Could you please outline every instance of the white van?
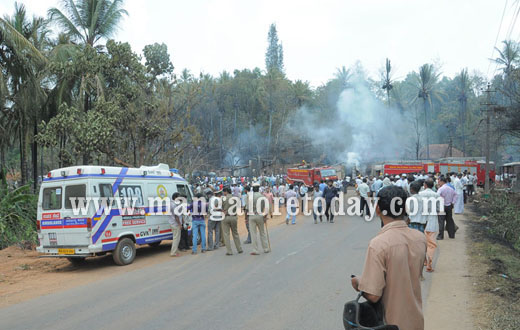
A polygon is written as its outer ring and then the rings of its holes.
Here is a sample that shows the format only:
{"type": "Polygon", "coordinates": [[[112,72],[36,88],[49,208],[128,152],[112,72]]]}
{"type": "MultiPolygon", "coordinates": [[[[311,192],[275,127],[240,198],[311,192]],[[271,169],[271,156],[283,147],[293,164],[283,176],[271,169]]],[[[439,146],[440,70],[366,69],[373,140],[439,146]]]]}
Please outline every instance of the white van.
{"type": "Polygon", "coordinates": [[[136,254],[135,244],[157,246],[163,240],[173,239],[166,211],[166,201],[176,192],[186,196],[189,203],[192,199],[192,192],[185,179],[170,170],[165,163],[152,167],[128,168],[97,166],[77,166],[58,169],[49,172],[42,182],[38,201],[37,222],[39,244],[37,251],[47,256],[58,257],[66,257],[72,262],[80,261],[90,256],[104,255],[111,250],[115,264],[124,265],[132,263],[136,254]],[[86,198],[83,210],[74,210],[73,206],[81,205],[76,198],[86,198]],[[114,200],[112,207],[103,207],[102,198],[110,198],[114,200]],[[134,205],[125,205],[129,198],[134,198],[134,205]],[[130,213],[127,206],[136,206],[130,213]]]}

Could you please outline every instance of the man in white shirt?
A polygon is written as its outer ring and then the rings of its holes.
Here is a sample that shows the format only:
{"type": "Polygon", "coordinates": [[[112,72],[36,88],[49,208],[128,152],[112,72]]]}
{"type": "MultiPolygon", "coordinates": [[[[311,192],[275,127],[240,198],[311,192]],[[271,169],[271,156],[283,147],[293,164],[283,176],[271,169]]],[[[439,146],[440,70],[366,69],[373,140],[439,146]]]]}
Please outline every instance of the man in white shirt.
{"type": "Polygon", "coordinates": [[[359,176],[358,176],[355,181],[356,181],[356,186],[358,186],[362,184],[363,182],[362,178],[359,176]]]}
{"type": "Polygon", "coordinates": [[[296,217],[297,207],[293,205],[298,205],[297,200],[298,196],[296,192],[294,190],[292,185],[290,185],[288,190],[285,192],[285,196],[287,210],[286,223],[288,226],[290,218],[293,221],[291,222],[294,226],[296,223],[296,217]],[[292,201],[292,200],[296,199],[296,202],[292,201]]]}
{"type": "Polygon", "coordinates": [[[456,197],[454,207],[454,213],[457,214],[462,214],[464,211],[464,202],[463,189],[463,185],[461,181],[462,176],[459,172],[458,176],[455,177],[455,181],[453,183],[456,193],[456,197]]]}
{"type": "MultiPolygon", "coordinates": [[[[312,212],[314,220],[314,223],[317,224],[317,219],[318,215],[317,213],[321,214],[322,210],[322,204],[323,192],[319,190],[319,186],[320,185],[316,184],[314,185],[314,189],[312,192],[312,212]],[[316,213],[314,207],[316,206],[313,204],[317,204],[316,207],[316,213]]],[[[319,214],[320,222],[323,222],[323,216],[319,214]]]]}
{"type": "Polygon", "coordinates": [[[370,189],[366,182],[367,182],[367,178],[363,178],[362,182],[356,189],[360,197],[361,207],[361,212],[364,214],[368,215],[369,218],[370,216],[370,208],[368,204],[368,198],[369,198],[368,194],[370,191],[370,189]]]}
{"type": "Polygon", "coordinates": [[[283,184],[278,187],[278,196],[281,197],[280,200],[280,204],[281,206],[284,202],[284,199],[286,190],[286,186],[283,184]]]}
{"type": "Polygon", "coordinates": [[[272,187],[272,192],[274,197],[279,197],[279,185],[280,184],[276,183],[277,184],[272,187]]]}
{"type": "Polygon", "coordinates": [[[224,217],[224,213],[222,211],[222,201],[221,197],[222,191],[218,190],[210,197],[209,202],[209,212],[210,214],[208,222],[208,251],[214,250],[218,249],[221,238],[220,235],[220,224],[224,217]]]}
{"type": "Polygon", "coordinates": [[[433,191],[434,183],[433,178],[427,178],[423,184],[424,189],[417,194],[422,197],[420,198],[427,199],[436,199],[440,200],[433,205],[431,201],[427,203],[426,216],[426,226],[424,230],[427,242],[427,259],[426,272],[432,272],[433,270],[432,263],[437,245],[436,238],[439,230],[439,226],[438,215],[441,209],[440,195],[433,191]]]}
{"type": "Polygon", "coordinates": [[[308,190],[307,185],[306,187],[305,183],[301,183],[299,190],[299,194],[301,202],[301,207],[300,209],[303,214],[304,211],[305,195],[307,194],[308,190]]]}
{"type": "Polygon", "coordinates": [[[467,175],[465,172],[460,179],[463,186],[463,200],[465,204],[467,202],[468,188],[468,180],[467,175]]]}
{"type": "Polygon", "coordinates": [[[421,231],[423,234],[426,226],[427,218],[423,214],[423,202],[421,196],[418,194],[421,188],[421,184],[420,181],[415,181],[410,184],[410,190],[411,196],[408,198],[406,208],[409,220],[408,227],[421,231]]]}
{"type": "Polygon", "coordinates": [[[467,188],[468,196],[472,196],[474,192],[474,177],[470,172],[467,177],[468,185],[467,183],[467,188]]]}

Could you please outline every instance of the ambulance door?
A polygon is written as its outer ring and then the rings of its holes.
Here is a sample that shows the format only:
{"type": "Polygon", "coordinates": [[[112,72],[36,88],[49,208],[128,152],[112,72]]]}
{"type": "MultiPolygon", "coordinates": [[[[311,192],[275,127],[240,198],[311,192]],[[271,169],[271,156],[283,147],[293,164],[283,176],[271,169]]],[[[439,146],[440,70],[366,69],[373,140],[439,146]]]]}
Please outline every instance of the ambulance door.
{"type": "MultiPolygon", "coordinates": [[[[65,235],[65,246],[72,248],[70,249],[59,251],[65,254],[73,254],[75,253],[74,249],[78,247],[87,247],[90,241],[89,228],[94,211],[93,206],[87,198],[88,185],[86,180],[79,181],[71,181],[64,185],[64,206],[62,211],[63,225],[63,231],[65,235]]],[[[92,197],[89,193],[88,197],[92,197]]]]}
{"type": "Polygon", "coordinates": [[[148,207],[149,211],[146,216],[147,228],[149,236],[153,236],[152,243],[154,241],[159,242],[164,239],[170,239],[164,235],[171,234],[171,229],[169,223],[169,207],[172,196],[176,191],[174,184],[162,181],[155,182],[151,181],[146,183],[146,190],[148,207]]]}
{"type": "MultiPolygon", "coordinates": [[[[92,217],[92,222],[93,232],[96,232],[99,227],[96,227],[96,225],[101,224],[105,218],[110,213],[112,209],[118,209],[119,206],[114,198],[119,196],[114,196],[113,191],[112,183],[107,181],[106,182],[100,181],[93,185],[92,189],[93,189],[96,195],[100,197],[98,208],[94,213],[96,215],[92,217]]],[[[108,240],[113,238],[117,238],[117,231],[118,227],[122,227],[116,222],[117,217],[113,217],[111,221],[112,224],[106,227],[100,238],[95,244],[103,243],[103,240],[108,240]],[[116,231],[114,234],[114,230],[116,231]]]]}
{"type": "Polygon", "coordinates": [[[63,220],[62,216],[63,202],[63,187],[60,182],[48,184],[44,183],[41,190],[40,197],[40,201],[38,211],[38,218],[40,221],[40,227],[42,236],[41,241],[41,246],[44,248],[55,248],[65,245],[65,237],[63,229],[63,220]]]}

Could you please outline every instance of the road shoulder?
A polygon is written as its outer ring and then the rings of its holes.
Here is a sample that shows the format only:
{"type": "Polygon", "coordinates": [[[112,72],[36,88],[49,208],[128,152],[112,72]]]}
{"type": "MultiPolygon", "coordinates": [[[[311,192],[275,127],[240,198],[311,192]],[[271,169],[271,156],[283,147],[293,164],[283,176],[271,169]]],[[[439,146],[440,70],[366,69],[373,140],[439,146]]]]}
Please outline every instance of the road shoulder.
{"type": "Polygon", "coordinates": [[[425,306],[425,330],[457,329],[462,330],[466,329],[470,330],[475,328],[472,321],[471,306],[473,296],[470,269],[468,255],[468,244],[466,235],[468,227],[466,218],[462,215],[455,215],[454,219],[459,228],[455,239],[449,239],[445,234],[445,239],[438,242],[438,257],[435,266],[435,270],[432,276],[431,283],[425,306]]]}

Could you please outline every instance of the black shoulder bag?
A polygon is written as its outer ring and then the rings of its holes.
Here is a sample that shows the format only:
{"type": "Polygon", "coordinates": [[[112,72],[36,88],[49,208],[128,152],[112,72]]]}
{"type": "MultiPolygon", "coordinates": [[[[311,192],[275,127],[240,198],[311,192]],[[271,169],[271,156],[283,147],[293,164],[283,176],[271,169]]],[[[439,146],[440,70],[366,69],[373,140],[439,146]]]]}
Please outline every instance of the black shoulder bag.
{"type": "Polygon", "coordinates": [[[360,303],[359,301],[362,295],[361,291],[355,300],[347,302],[344,306],[343,317],[343,323],[346,330],[356,329],[373,330],[399,330],[398,326],[394,325],[386,325],[384,319],[384,308],[382,302],[372,303],[368,301],[360,303]]]}

